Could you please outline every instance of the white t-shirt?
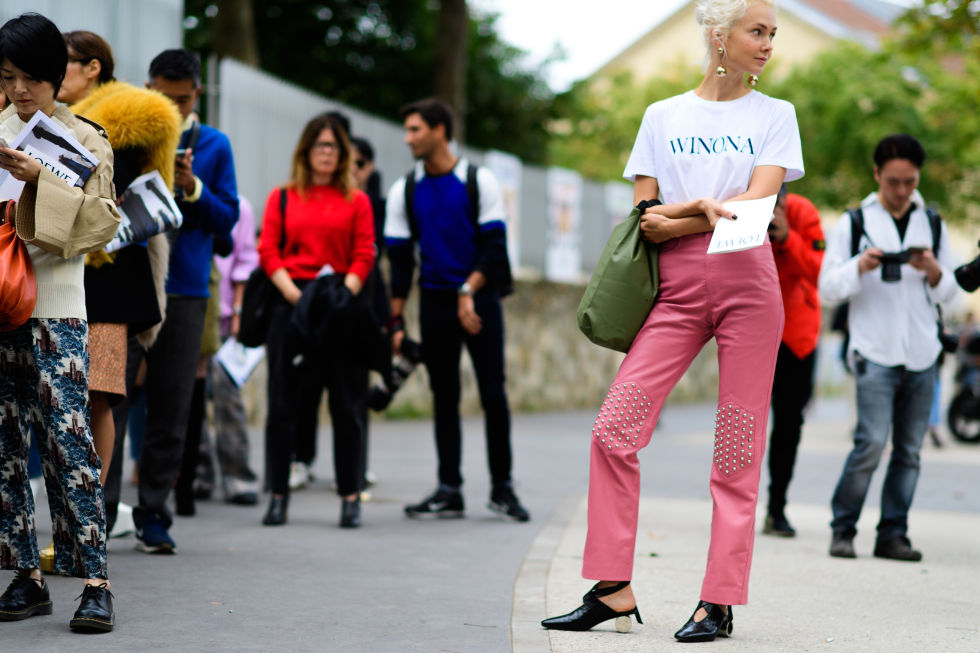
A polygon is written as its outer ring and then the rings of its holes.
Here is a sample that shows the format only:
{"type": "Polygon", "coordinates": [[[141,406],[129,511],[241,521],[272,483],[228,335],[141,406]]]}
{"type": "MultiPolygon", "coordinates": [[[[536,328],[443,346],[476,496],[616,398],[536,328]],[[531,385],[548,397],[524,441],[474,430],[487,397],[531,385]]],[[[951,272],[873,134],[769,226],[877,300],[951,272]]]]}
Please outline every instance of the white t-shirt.
{"type": "Polygon", "coordinates": [[[746,191],[754,168],[763,164],[786,168],[786,183],[801,178],[804,172],[799,131],[794,106],[786,101],[772,98],[753,90],[737,100],[721,102],[707,101],[690,91],[649,105],[645,113],[623,177],[633,181],[636,174],[657,178],[662,201],[667,204],[705,197],[725,201],[746,191]]]}

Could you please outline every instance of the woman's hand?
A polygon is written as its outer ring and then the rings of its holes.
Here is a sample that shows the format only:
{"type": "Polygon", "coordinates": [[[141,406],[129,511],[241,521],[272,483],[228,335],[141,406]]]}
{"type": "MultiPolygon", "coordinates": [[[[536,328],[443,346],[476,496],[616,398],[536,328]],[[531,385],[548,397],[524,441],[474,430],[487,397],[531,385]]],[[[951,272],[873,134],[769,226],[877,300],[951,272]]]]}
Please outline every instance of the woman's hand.
{"type": "Polygon", "coordinates": [[[0,168],[8,171],[12,176],[20,181],[36,186],[37,185],[40,173],[42,167],[39,161],[21,151],[6,147],[0,147],[0,168]]]}
{"type": "Polygon", "coordinates": [[[698,208],[706,217],[712,231],[721,217],[735,219],[734,214],[723,206],[718,200],[711,198],[702,198],[698,200],[698,208]]]}
{"type": "Polygon", "coordinates": [[[673,221],[669,218],[654,212],[655,207],[651,207],[641,216],[640,227],[641,235],[644,239],[657,244],[662,243],[674,237],[675,237],[670,228],[673,221]]]}

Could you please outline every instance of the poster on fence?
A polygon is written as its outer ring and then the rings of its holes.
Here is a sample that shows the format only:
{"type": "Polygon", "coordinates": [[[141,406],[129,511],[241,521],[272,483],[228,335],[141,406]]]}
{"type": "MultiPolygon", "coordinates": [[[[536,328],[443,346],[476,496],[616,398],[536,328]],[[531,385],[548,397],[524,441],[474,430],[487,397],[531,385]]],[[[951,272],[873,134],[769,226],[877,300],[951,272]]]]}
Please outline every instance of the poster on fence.
{"type": "Polygon", "coordinates": [[[560,168],[550,168],[547,173],[548,223],[545,270],[546,278],[554,281],[579,282],[581,277],[581,211],[583,187],[581,176],[576,171],[560,168]]]}
{"type": "Polygon", "coordinates": [[[606,216],[604,237],[608,238],[614,227],[627,218],[633,207],[633,198],[634,190],[632,185],[624,182],[612,181],[604,184],[604,208],[606,216]]]}
{"type": "Polygon", "coordinates": [[[520,205],[522,174],[522,162],[517,156],[494,150],[488,150],[485,155],[483,165],[496,175],[507,212],[507,241],[508,252],[512,267],[516,267],[520,260],[520,230],[521,224],[520,205]]]}

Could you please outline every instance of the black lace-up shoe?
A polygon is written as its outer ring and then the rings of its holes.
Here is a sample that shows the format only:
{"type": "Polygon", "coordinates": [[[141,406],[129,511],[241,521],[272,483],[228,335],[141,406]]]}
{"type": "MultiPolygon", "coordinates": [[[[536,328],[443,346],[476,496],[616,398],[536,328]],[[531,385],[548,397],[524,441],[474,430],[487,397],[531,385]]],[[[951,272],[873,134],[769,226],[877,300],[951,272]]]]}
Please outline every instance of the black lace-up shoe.
{"type": "Polygon", "coordinates": [[[530,518],[528,511],[522,506],[512,489],[508,487],[496,488],[492,493],[487,507],[494,512],[510,519],[521,522],[527,522],[530,518]]]}
{"type": "Polygon", "coordinates": [[[18,573],[14,579],[0,597],[0,621],[18,621],[37,615],[52,615],[52,604],[47,584],[40,585],[27,575],[18,573]]]}
{"type": "Polygon", "coordinates": [[[70,628],[77,631],[94,631],[107,632],[112,630],[114,626],[114,614],[112,600],[113,596],[109,590],[105,582],[100,585],[86,585],[79,597],[81,602],[69,624],[70,628]]]}
{"type": "Polygon", "coordinates": [[[907,537],[901,536],[881,542],[877,542],[873,552],[875,557],[914,562],[918,562],[922,560],[922,553],[912,548],[910,541],[907,537]]]}
{"type": "Polygon", "coordinates": [[[462,518],[464,514],[464,503],[462,495],[458,492],[450,492],[442,490],[438,490],[420,503],[406,506],[404,510],[407,516],[413,518],[462,518]]]}

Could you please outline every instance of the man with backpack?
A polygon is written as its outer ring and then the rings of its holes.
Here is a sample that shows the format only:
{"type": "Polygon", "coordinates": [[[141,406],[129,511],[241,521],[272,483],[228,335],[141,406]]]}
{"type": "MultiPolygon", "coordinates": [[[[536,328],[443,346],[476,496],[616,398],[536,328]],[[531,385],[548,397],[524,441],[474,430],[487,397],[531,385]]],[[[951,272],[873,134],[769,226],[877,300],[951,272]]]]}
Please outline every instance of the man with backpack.
{"type": "Polygon", "coordinates": [[[416,245],[420,255],[420,325],[423,361],[428,371],[433,398],[438,467],[438,487],[432,495],[404,509],[408,517],[462,517],[465,509],[461,490],[460,357],[464,343],[472,359],[484,413],[492,489],[488,508],[515,521],[528,521],[529,515],[514,494],[511,477],[510,415],[505,388],[504,333],[501,297],[513,290],[506,248],[506,211],[497,180],[488,169],[472,165],[452,152],[453,116],[447,104],[433,98],[407,104],[401,111],[405,129],[405,140],[418,162],[411,173],[395,182],[388,193],[385,232],[391,275],[391,317],[388,324],[396,354],[404,336],[403,308],[414,276],[416,245]]]}
{"type": "Polygon", "coordinates": [[[923,555],[912,547],[907,535],[907,518],[919,472],[919,453],[927,430],[941,345],[936,306],[953,298],[957,291],[948,236],[939,216],[927,209],[917,189],[926,152],[913,136],[901,134],[886,137],[875,147],[873,171],[879,189],[864,199],[859,209],[844,214],[829,237],[818,289],[826,302],[849,301],[849,342],[846,356],[855,375],[857,396],[857,424],[851,449],[831,502],[833,515],[831,557],[856,558],[853,537],[869,485],[891,431],[893,448],[882,489],[881,510],[874,556],[907,561],[920,561],[923,555]]]}

